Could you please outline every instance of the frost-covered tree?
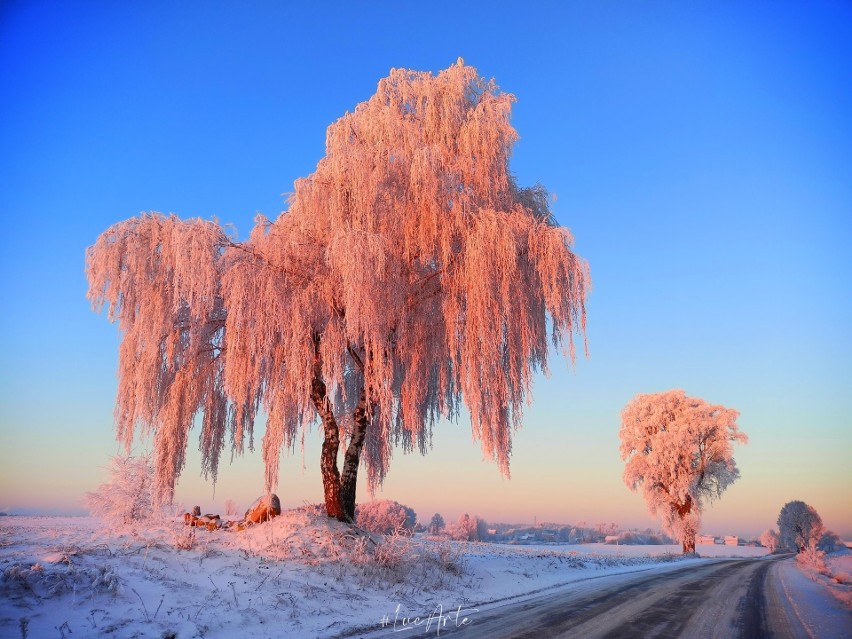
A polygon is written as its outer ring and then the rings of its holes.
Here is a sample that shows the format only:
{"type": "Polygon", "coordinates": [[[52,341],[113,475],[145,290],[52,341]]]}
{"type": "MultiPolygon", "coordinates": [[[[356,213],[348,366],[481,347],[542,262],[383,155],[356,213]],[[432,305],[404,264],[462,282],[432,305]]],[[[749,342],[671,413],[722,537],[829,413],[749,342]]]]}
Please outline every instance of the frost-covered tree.
{"type": "Polygon", "coordinates": [[[779,530],[779,546],[786,550],[800,553],[819,540],[824,531],[824,527],[821,518],[814,508],[799,500],[794,500],[784,505],[780,511],[777,523],[779,530]]]}
{"type": "Polygon", "coordinates": [[[464,513],[459,517],[458,521],[450,524],[446,528],[446,532],[452,539],[464,541],[481,541],[485,539],[487,535],[487,523],[478,516],[474,516],[464,513]]]}
{"type": "Polygon", "coordinates": [[[650,513],[661,518],[664,529],[682,543],[684,553],[695,552],[695,538],[700,526],[700,516],[705,503],[720,497],[723,491],[740,476],[733,455],[733,442],[747,443],[747,436],[739,431],[736,421],[739,413],[735,410],[708,403],[702,399],[687,397],[681,389],[660,393],[638,395],[627,404],[621,415],[621,457],[626,463],[623,478],[627,486],[634,492],[641,486],[650,513]]]}
{"type": "Polygon", "coordinates": [[[409,535],[413,533],[416,523],[416,512],[409,507],[392,500],[376,500],[357,505],[355,521],[360,527],[371,532],[382,534],[388,534],[399,532],[409,535]]]}
{"type": "Polygon", "coordinates": [[[432,517],[429,524],[428,528],[428,532],[433,535],[438,535],[445,527],[445,520],[439,513],[435,513],[432,517]]]}
{"type": "Polygon", "coordinates": [[[778,532],[773,529],[768,529],[760,535],[759,540],[760,544],[768,549],[771,554],[778,548],[779,542],[778,532]]]}
{"type": "Polygon", "coordinates": [[[111,458],[108,470],[108,481],[102,484],[93,492],[86,493],[84,500],[92,515],[99,517],[113,526],[124,526],[148,520],[154,513],[153,489],[154,485],[154,466],[149,455],[139,456],[119,455],[111,458]]]}
{"type": "Polygon", "coordinates": [[[834,533],[833,531],[827,530],[821,536],[817,544],[817,548],[822,551],[828,553],[833,553],[839,548],[843,547],[843,542],[838,534],[834,533]]]}
{"type": "Polygon", "coordinates": [[[235,454],[253,446],[254,419],[262,407],[268,418],[262,446],[268,492],[277,484],[280,450],[294,446],[307,426],[319,422],[324,436],[320,464],[328,515],[352,521],[359,464],[364,461],[371,491],[385,479],[394,446],[428,452],[433,426],[442,418],[456,419],[464,405],[485,453],[508,475],[512,432],[520,426],[535,371],[547,371],[550,346],[562,348],[573,361],[575,336],[584,336],[588,267],[571,249],[572,235],[552,219],[545,189],[518,187],[507,164],[517,134],[508,121],[513,97],[460,62],[436,75],[395,68],[378,86],[376,94],[327,128],[326,153],[311,176],[296,181],[288,209],[272,223],[260,217],[247,242],[235,242],[216,223],[148,214],[117,224],[103,233],[87,253],[88,295],[97,310],[104,305],[121,330],[116,434],[128,447],[137,429],[154,435],[158,499],[170,499],[185,461],[188,431],[197,415],[202,415],[200,442],[204,471],[215,479],[226,440],[235,454]],[[337,454],[345,441],[342,470],[337,454]]]}

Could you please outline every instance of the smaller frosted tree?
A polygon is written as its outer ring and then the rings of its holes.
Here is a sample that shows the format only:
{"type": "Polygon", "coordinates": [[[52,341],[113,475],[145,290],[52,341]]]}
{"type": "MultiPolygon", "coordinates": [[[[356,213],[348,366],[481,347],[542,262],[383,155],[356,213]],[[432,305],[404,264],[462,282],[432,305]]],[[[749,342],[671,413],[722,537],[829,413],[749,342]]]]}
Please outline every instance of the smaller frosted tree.
{"type": "Polygon", "coordinates": [[[380,534],[392,534],[396,532],[409,535],[413,533],[417,520],[415,511],[411,508],[392,500],[378,500],[361,504],[356,507],[356,524],[366,530],[380,534]]]}
{"type": "Polygon", "coordinates": [[[779,540],[778,533],[773,529],[768,529],[760,535],[759,542],[772,553],[778,548],[779,540]]]}
{"type": "Polygon", "coordinates": [[[636,395],[622,411],[621,440],[621,457],[626,463],[623,479],[629,488],[635,492],[641,485],[650,513],[661,518],[664,529],[682,543],[684,553],[695,552],[695,538],[700,526],[700,516],[706,502],[719,498],[724,490],[740,476],[733,455],[733,442],[747,443],[747,436],[739,431],[736,421],[739,413],[735,410],[708,403],[702,399],[687,397],[681,389],[661,393],[636,395]]]}
{"type": "Polygon", "coordinates": [[[837,534],[830,530],[823,533],[817,544],[818,549],[827,553],[833,553],[839,548],[843,548],[843,542],[837,534]]]}
{"type": "Polygon", "coordinates": [[[432,517],[428,527],[428,532],[432,535],[436,535],[440,534],[445,527],[445,520],[439,513],[435,513],[432,517]]]}
{"type": "Polygon", "coordinates": [[[487,523],[482,519],[476,515],[472,516],[464,512],[460,517],[458,521],[447,526],[446,530],[450,537],[455,540],[466,541],[481,541],[485,539],[487,535],[487,523]]]}
{"type": "Polygon", "coordinates": [[[824,530],[823,522],[815,509],[804,502],[795,500],[784,505],[781,510],[777,522],[779,529],[780,545],[783,549],[800,553],[819,540],[824,530]]]}
{"type": "Polygon", "coordinates": [[[98,487],[96,491],[86,493],[84,500],[92,515],[99,517],[113,526],[126,526],[149,519],[153,514],[154,467],[150,456],[115,456],[111,458],[108,473],[108,481],[98,487]]]}

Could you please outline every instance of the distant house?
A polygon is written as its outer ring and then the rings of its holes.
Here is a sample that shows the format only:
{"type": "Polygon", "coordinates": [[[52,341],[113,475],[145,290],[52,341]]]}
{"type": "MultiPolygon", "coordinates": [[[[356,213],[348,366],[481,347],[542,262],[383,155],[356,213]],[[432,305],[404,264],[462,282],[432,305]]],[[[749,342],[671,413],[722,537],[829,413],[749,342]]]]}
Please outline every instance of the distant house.
{"type": "Polygon", "coordinates": [[[611,544],[615,543],[617,544],[620,539],[620,535],[607,535],[605,538],[604,542],[607,544],[611,544]]]}
{"type": "Polygon", "coordinates": [[[711,535],[698,535],[696,538],[696,545],[713,545],[715,542],[715,538],[711,535]]]}
{"type": "Polygon", "coordinates": [[[738,536],[734,535],[728,535],[724,537],[724,544],[727,545],[737,546],[739,542],[738,536]]]}

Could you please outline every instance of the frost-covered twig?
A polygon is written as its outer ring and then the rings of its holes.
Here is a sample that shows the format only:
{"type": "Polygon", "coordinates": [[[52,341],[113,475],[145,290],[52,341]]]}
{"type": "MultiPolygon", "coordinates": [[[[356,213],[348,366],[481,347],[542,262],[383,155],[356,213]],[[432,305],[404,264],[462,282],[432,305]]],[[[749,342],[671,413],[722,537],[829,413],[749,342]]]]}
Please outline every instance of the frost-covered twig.
{"type": "Polygon", "coordinates": [[[148,613],[147,608],[142,598],[139,594],[135,589],[131,588],[132,592],[138,597],[142,605],[142,610],[145,616],[147,622],[151,623],[151,619],[148,613]]]}

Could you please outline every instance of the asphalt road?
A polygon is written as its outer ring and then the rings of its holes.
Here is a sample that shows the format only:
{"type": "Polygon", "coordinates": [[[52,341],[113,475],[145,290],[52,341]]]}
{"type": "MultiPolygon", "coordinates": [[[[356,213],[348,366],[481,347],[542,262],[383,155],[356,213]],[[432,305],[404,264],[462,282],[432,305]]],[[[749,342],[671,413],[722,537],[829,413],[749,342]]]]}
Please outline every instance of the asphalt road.
{"type": "Polygon", "coordinates": [[[431,628],[408,628],[401,635],[407,638],[446,637],[450,639],[539,639],[573,637],[586,639],[603,638],[678,638],[759,639],[763,637],[805,639],[811,638],[793,612],[779,581],[773,574],[778,567],[778,559],[765,560],[723,560],[701,565],[692,565],[666,573],[636,573],[629,577],[601,578],[580,588],[572,587],[522,602],[470,613],[464,623],[452,618],[439,630],[434,623],[431,628]]]}

